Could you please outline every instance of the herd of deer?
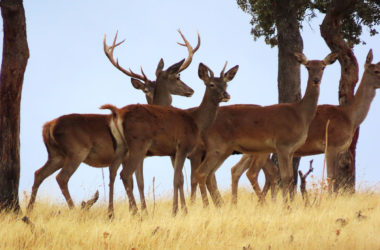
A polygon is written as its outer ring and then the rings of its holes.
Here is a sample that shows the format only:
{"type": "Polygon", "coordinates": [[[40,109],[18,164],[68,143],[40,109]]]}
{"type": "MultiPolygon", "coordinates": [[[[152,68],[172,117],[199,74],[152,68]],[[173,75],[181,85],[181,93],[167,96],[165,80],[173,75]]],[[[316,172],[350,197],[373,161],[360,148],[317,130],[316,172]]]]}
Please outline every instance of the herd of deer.
{"type": "MultiPolygon", "coordinates": [[[[302,99],[296,103],[285,103],[268,106],[248,105],[233,105],[219,107],[219,103],[228,101],[230,97],[226,91],[227,83],[233,79],[238,70],[238,65],[226,71],[227,61],[218,78],[204,63],[199,63],[198,74],[206,87],[202,103],[197,107],[184,110],[172,107],[171,95],[192,96],[194,91],[181,80],[179,74],[191,64],[193,55],[200,47],[200,38],[198,33],[198,44],[194,49],[179,30],[184,43],[178,43],[188,49],[188,57],[164,70],[164,62],[161,58],[156,70],[156,81],[149,80],[141,68],[141,75],[121,67],[113,55],[114,49],[125,41],[117,43],[117,33],[111,46],[107,45],[104,36],[104,52],[113,65],[131,78],[132,85],[145,93],[148,105],[129,105],[119,109],[109,104],[100,107],[111,111],[112,115],[88,114],[71,114],[62,116],[46,123],[43,127],[43,139],[48,152],[48,161],[36,171],[28,211],[32,210],[39,186],[46,177],[61,169],[56,178],[60,188],[70,208],[75,207],[68,189],[68,181],[82,162],[97,168],[109,167],[110,177],[108,214],[113,215],[113,191],[116,174],[121,163],[123,167],[120,175],[129,199],[130,208],[135,214],[137,207],[133,192],[133,173],[135,173],[140,196],[142,210],[146,212],[146,204],[144,194],[143,161],[146,156],[170,156],[174,169],[174,179],[173,214],[177,213],[179,196],[182,210],[187,211],[183,187],[184,179],[182,172],[185,159],[189,158],[191,162],[191,201],[195,200],[196,189],[199,184],[204,206],[208,205],[207,189],[215,206],[221,206],[223,201],[217,187],[215,172],[228,156],[236,152],[244,154],[240,161],[232,169],[232,202],[237,203],[237,189],[240,176],[248,169],[247,176],[259,198],[263,199],[269,189],[275,195],[278,176],[276,167],[269,157],[269,153],[277,153],[284,200],[295,198],[292,163],[293,157],[326,153],[328,177],[332,180],[336,179],[338,155],[348,149],[355,131],[365,118],[375,94],[375,90],[380,87],[380,63],[372,64],[372,49],[368,53],[361,82],[352,101],[345,106],[323,105],[317,106],[320,85],[324,69],[328,65],[334,63],[339,55],[332,53],[322,60],[308,60],[302,53],[295,53],[295,59],[308,69],[308,79],[306,91],[302,99]],[[257,177],[260,169],[264,171],[266,182],[262,192],[258,186],[257,177]],[[329,121],[328,132],[328,145],[325,145],[326,122],[329,121]]],[[[338,188],[332,184],[330,191],[338,188]]]]}

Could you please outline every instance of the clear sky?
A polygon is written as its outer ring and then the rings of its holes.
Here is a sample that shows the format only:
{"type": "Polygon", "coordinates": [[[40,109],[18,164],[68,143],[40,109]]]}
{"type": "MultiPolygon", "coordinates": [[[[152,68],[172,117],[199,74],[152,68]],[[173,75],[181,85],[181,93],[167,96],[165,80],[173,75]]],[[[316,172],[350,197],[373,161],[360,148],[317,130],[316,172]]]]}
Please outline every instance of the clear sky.
{"type": "MultiPolygon", "coordinates": [[[[201,34],[202,43],[191,64],[181,75],[182,80],[194,89],[195,93],[191,98],[173,97],[173,106],[184,108],[197,106],[201,101],[205,87],[197,75],[198,64],[202,61],[218,74],[226,61],[230,62],[228,68],[238,64],[240,68],[234,80],[229,84],[230,102],[226,104],[249,103],[264,105],[277,103],[277,48],[271,48],[261,39],[255,42],[250,34],[250,16],[241,11],[234,0],[206,0],[187,1],[181,0],[113,1],[86,0],[78,1],[24,0],[30,54],[23,87],[21,111],[21,168],[20,191],[30,192],[34,177],[34,172],[44,164],[47,158],[47,153],[40,134],[44,123],[62,115],[72,113],[108,113],[98,109],[102,104],[111,103],[119,107],[130,104],[146,102],[143,93],[133,88],[128,77],[112,66],[104,55],[102,42],[105,33],[110,44],[117,29],[120,39],[127,39],[114,53],[122,66],[137,71],[141,65],[150,79],[155,80],[154,73],[160,58],[164,59],[166,67],[187,57],[187,50],[175,43],[182,40],[176,30],[180,28],[189,41],[195,45],[197,31],[201,34]]],[[[379,162],[376,157],[379,152],[377,144],[380,139],[379,124],[380,100],[375,98],[368,115],[361,128],[357,152],[357,187],[374,187],[380,180],[379,162]]],[[[161,196],[172,195],[172,184],[173,172],[169,157],[153,157],[145,159],[144,167],[146,199],[151,199],[152,177],[156,177],[156,192],[161,196]]],[[[76,204],[99,189],[102,201],[104,199],[102,170],[82,164],[70,180],[69,188],[76,204]]],[[[322,59],[330,52],[320,35],[319,28],[323,15],[309,23],[305,23],[302,32],[304,43],[304,54],[310,59],[322,59]]],[[[338,104],[338,85],[341,65],[337,62],[326,68],[322,82],[319,104],[338,104]]],[[[374,62],[380,61],[380,36],[368,38],[366,29],[364,39],[368,44],[356,46],[354,52],[358,59],[360,80],[367,51],[372,47],[374,54],[374,62]]],[[[232,155],[217,172],[218,186],[229,190],[231,181],[230,169],[241,157],[232,155]]],[[[55,174],[46,179],[39,189],[39,197],[46,196],[59,201],[64,201],[55,178],[55,174]]],[[[309,168],[309,159],[314,159],[315,175],[321,176],[323,160],[321,156],[303,157],[300,167],[303,171],[309,168]]],[[[116,197],[124,198],[125,192],[118,176],[115,184],[116,197]]],[[[308,73],[302,67],[302,90],[304,91],[308,73]]],[[[107,197],[108,193],[108,169],[104,169],[107,197]]],[[[191,163],[185,162],[188,183],[191,163]]],[[[244,175],[240,182],[242,186],[249,186],[244,175]]]]}

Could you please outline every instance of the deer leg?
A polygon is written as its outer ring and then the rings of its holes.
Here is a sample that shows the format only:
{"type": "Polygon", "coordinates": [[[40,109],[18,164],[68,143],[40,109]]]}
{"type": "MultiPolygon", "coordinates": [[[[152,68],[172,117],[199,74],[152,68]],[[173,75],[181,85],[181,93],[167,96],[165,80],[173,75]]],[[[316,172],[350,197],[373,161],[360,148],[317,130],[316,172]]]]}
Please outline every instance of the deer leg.
{"type": "Polygon", "coordinates": [[[213,202],[216,207],[220,207],[223,206],[224,202],[220,193],[217,187],[216,177],[215,176],[215,172],[211,172],[207,177],[206,182],[207,189],[208,189],[213,202]]]}
{"type": "Polygon", "coordinates": [[[212,158],[212,161],[210,161],[210,166],[214,166],[212,170],[208,175],[207,177],[206,184],[213,202],[216,207],[221,207],[224,203],[224,202],[217,187],[217,184],[215,176],[215,172],[228,157],[231,153],[226,153],[223,155],[217,155],[217,157],[212,158]]]}
{"type": "Polygon", "coordinates": [[[198,182],[195,172],[196,174],[196,169],[200,166],[201,162],[201,155],[197,156],[192,158],[191,161],[191,203],[192,205],[195,201],[196,197],[196,191],[198,183],[198,182]]]}
{"type": "Polygon", "coordinates": [[[29,212],[33,210],[33,208],[38,190],[39,187],[42,182],[49,176],[62,167],[63,159],[62,157],[50,157],[50,155],[46,163],[39,169],[35,172],[34,183],[32,189],[31,197],[27,207],[27,212],[29,212]]]}
{"type": "Polygon", "coordinates": [[[234,165],[231,169],[231,173],[232,181],[231,185],[232,193],[232,198],[231,202],[236,205],[237,204],[238,190],[238,183],[241,176],[248,167],[249,169],[249,164],[248,166],[250,156],[245,154],[244,154],[238,163],[234,165]]]}
{"type": "Polygon", "coordinates": [[[126,192],[128,197],[129,203],[129,210],[131,214],[135,215],[137,212],[138,211],[136,201],[133,194],[133,180],[132,176],[129,176],[126,166],[127,164],[124,166],[123,164],[123,168],[121,172],[120,173],[120,178],[121,178],[126,192]]]}
{"type": "Polygon", "coordinates": [[[140,196],[141,209],[143,213],[147,214],[147,209],[146,202],[144,192],[144,183],[143,168],[143,164],[141,161],[141,163],[137,169],[136,168],[135,174],[138,187],[140,196]]]}
{"type": "Polygon", "coordinates": [[[74,204],[68,189],[68,182],[73,173],[74,173],[79,166],[83,159],[79,159],[79,158],[80,157],[71,159],[67,158],[63,167],[56,177],[56,179],[58,183],[62,193],[63,194],[70,209],[74,208],[74,204]]]}
{"type": "Polygon", "coordinates": [[[181,207],[184,212],[187,213],[187,209],[185,200],[183,187],[184,181],[182,170],[186,157],[185,153],[179,152],[177,151],[175,159],[174,168],[174,179],[173,183],[174,189],[173,187],[174,192],[173,201],[173,215],[175,216],[178,210],[178,194],[179,192],[181,203],[181,207]]]}
{"type": "MultiPolygon", "coordinates": [[[[196,174],[201,193],[204,208],[205,206],[206,208],[209,204],[207,193],[206,183],[208,175],[210,174],[213,168],[213,163],[217,162],[217,161],[220,156],[219,157],[219,152],[210,152],[206,154],[206,158],[204,159],[199,167],[196,171],[196,174]]],[[[212,186],[211,189],[212,191],[212,186]]]]}
{"type": "MultiPolygon", "coordinates": [[[[145,155],[146,155],[148,146],[140,143],[139,144],[133,145],[129,145],[129,150],[126,163],[127,164],[123,165],[123,169],[120,174],[122,180],[129,199],[130,210],[134,215],[137,211],[137,207],[135,199],[133,193],[133,180],[132,175],[136,170],[138,167],[142,166],[145,155]]],[[[136,181],[140,181],[142,180],[138,180],[136,181]]]]}
{"type": "Polygon", "coordinates": [[[265,163],[262,168],[265,175],[266,182],[265,183],[262,193],[263,197],[265,197],[270,187],[271,191],[271,196],[273,201],[276,199],[278,187],[279,178],[278,171],[277,167],[271,159],[267,158],[265,163]]]}
{"type": "Polygon", "coordinates": [[[218,205],[218,199],[221,199],[220,193],[219,195],[220,197],[218,197],[218,193],[216,193],[214,187],[217,191],[216,182],[215,180],[214,186],[210,180],[212,179],[209,179],[208,183],[206,183],[208,177],[210,173],[213,173],[213,168],[214,170],[215,171],[228,155],[227,156],[223,155],[222,159],[219,151],[214,151],[212,152],[207,152],[206,157],[196,171],[196,174],[198,181],[202,197],[202,199],[204,207],[207,207],[209,204],[207,194],[206,184],[208,185],[210,194],[211,195],[213,200],[213,201],[217,203],[214,205],[218,205]]]}
{"type": "Polygon", "coordinates": [[[199,168],[197,169],[196,170],[195,174],[197,178],[201,194],[202,198],[203,206],[206,207],[209,205],[209,201],[208,201],[206,185],[207,171],[207,160],[205,159],[201,164],[199,168]]]}
{"type": "Polygon", "coordinates": [[[114,215],[114,207],[113,203],[114,191],[114,184],[117,172],[118,169],[121,162],[122,161],[117,161],[119,162],[112,163],[109,167],[109,175],[110,179],[109,186],[109,202],[108,211],[108,215],[111,219],[114,215]]]}
{"type": "Polygon", "coordinates": [[[278,152],[277,151],[278,156],[280,172],[282,184],[284,202],[287,202],[287,197],[289,192],[290,199],[293,200],[294,196],[294,187],[293,183],[294,179],[293,179],[292,158],[292,154],[291,154],[286,151],[280,152],[282,151],[278,152]]]}
{"type": "MultiPolygon", "coordinates": [[[[252,187],[256,194],[259,199],[259,202],[262,202],[264,198],[263,195],[263,194],[257,180],[260,169],[261,171],[261,166],[257,166],[259,165],[253,163],[248,170],[246,174],[246,175],[252,186],[252,187]]],[[[269,179],[268,181],[266,177],[266,184],[269,183],[269,179]]]]}
{"type": "MultiPolygon", "coordinates": [[[[134,215],[137,211],[138,210],[132,211],[132,207],[137,206],[135,201],[134,198],[135,197],[130,196],[130,193],[133,192],[134,184],[133,177],[130,177],[127,185],[127,181],[125,181],[121,178],[122,174],[121,172],[120,175],[120,179],[122,180],[124,188],[125,188],[126,193],[128,197],[129,203],[129,208],[130,210],[134,215]],[[128,192],[127,188],[129,184],[130,185],[129,190],[130,188],[131,192],[128,192]]],[[[126,161],[122,163],[123,168],[122,169],[122,170],[126,168],[126,161]]]]}

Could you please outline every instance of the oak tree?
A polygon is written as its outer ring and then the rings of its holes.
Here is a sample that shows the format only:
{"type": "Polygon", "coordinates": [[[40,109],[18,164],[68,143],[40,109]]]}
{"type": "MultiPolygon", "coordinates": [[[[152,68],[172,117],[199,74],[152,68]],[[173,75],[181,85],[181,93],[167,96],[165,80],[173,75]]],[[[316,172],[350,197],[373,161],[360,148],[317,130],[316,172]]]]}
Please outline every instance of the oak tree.
{"type": "Polygon", "coordinates": [[[1,0],[0,4],[3,21],[3,31],[4,35],[3,42],[3,51],[0,82],[0,211],[14,211],[16,212],[20,210],[18,195],[19,180],[20,172],[20,156],[19,152],[20,144],[19,136],[20,130],[20,108],[21,94],[25,70],[29,56],[29,51],[27,42],[26,31],[25,14],[22,0],[1,0]]]}

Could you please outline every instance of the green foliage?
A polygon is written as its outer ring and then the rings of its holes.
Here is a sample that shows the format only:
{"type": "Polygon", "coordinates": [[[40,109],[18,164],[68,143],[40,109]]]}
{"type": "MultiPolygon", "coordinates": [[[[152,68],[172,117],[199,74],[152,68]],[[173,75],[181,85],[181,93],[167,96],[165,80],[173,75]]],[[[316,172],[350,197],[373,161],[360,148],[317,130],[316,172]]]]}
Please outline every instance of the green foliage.
{"type": "MultiPolygon", "coordinates": [[[[343,38],[352,46],[361,43],[366,43],[359,38],[363,32],[363,25],[367,28],[370,35],[373,36],[379,33],[378,32],[375,26],[380,24],[380,0],[366,0],[364,1],[358,1],[354,4],[348,9],[343,17],[342,30],[343,38]]],[[[317,10],[322,13],[326,13],[327,9],[332,1],[330,0],[317,0],[312,3],[311,7],[313,10],[317,10]]]]}
{"type": "Polygon", "coordinates": [[[250,22],[253,27],[251,30],[251,34],[252,34],[255,40],[263,36],[265,37],[265,43],[273,45],[271,46],[277,45],[275,21],[272,5],[273,5],[272,1],[260,0],[252,1],[254,0],[236,0],[241,9],[246,12],[252,16],[252,18],[250,22]]]}
{"type": "MultiPolygon", "coordinates": [[[[361,43],[366,43],[359,38],[363,32],[363,28],[366,27],[370,35],[372,36],[377,34],[376,25],[380,25],[380,0],[358,0],[356,4],[353,4],[351,8],[348,9],[343,17],[342,30],[343,38],[352,46],[361,43]]],[[[251,32],[255,40],[261,37],[264,37],[266,43],[272,46],[277,46],[277,40],[276,17],[279,18],[278,13],[276,13],[276,5],[281,2],[284,3],[284,0],[237,0],[238,6],[245,12],[252,16],[251,23],[252,27],[251,32]]],[[[296,13],[298,24],[302,29],[302,23],[305,19],[308,21],[315,17],[318,12],[325,13],[333,0],[289,0],[285,3],[289,10],[297,11],[296,13]]]]}

